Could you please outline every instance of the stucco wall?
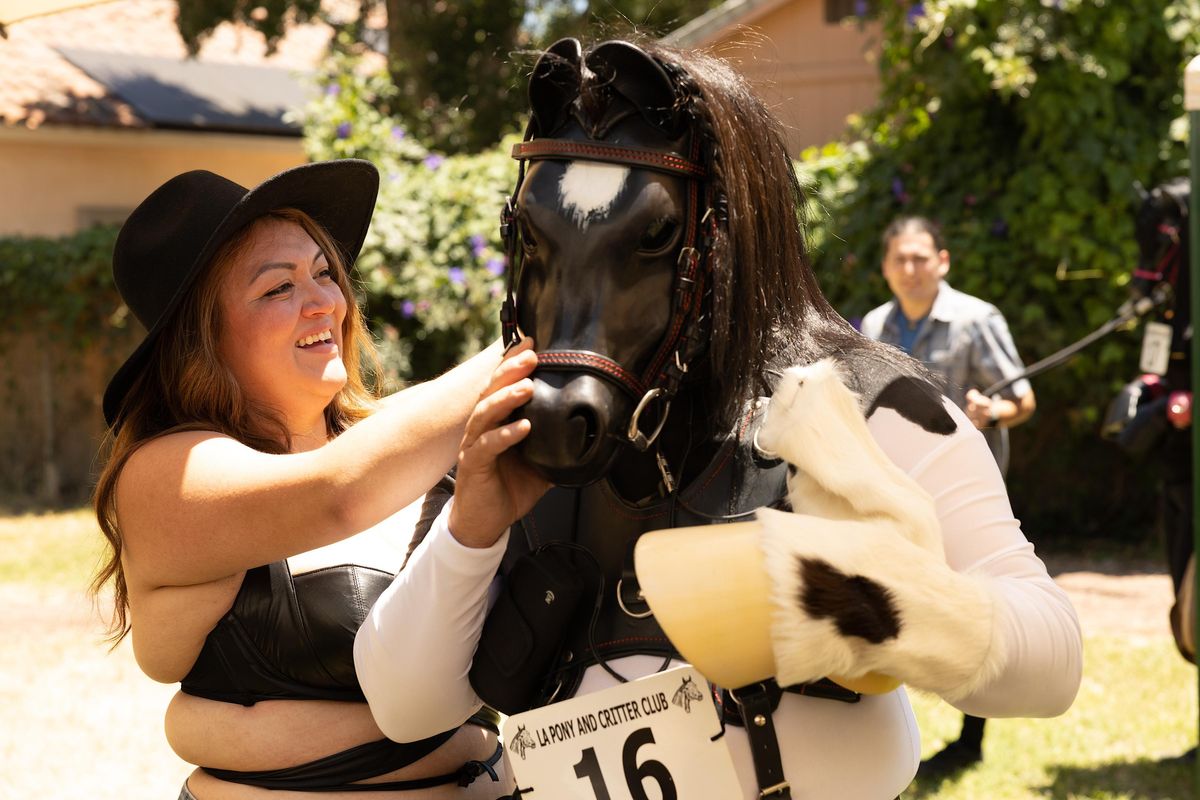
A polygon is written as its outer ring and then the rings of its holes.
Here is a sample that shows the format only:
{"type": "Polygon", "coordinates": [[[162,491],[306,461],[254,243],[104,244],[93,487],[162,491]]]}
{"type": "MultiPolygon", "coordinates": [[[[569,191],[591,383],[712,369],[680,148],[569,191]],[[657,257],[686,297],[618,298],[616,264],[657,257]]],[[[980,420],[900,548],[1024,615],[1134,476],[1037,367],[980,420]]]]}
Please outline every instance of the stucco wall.
{"type": "Polygon", "coordinates": [[[736,65],[750,80],[786,126],[791,154],[796,155],[804,148],[838,139],[845,129],[847,115],[868,110],[878,97],[879,83],[874,55],[878,47],[878,24],[827,24],[822,0],[795,0],[776,4],[738,27],[725,31],[707,45],[736,65]]]}
{"type": "Polygon", "coordinates": [[[81,208],[132,209],[156,187],[175,174],[198,168],[208,169],[250,186],[277,172],[305,162],[299,139],[129,130],[46,129],[0,128],[0,235],[60,235],[78,230],[81,208]]]}
{"type": "MultiPolygon", "coordinates": [[[[249,187],[284,169],[306,161],[298,139],[140,131],[28,130],[0,128],[0,235],[63,235],[79,229],[81,209],[107,209],[128,212],[166,179],[190,169],[209,169],[249,187]]],[[[97,448],[105,431],[99,402],[108,378],[141,337],[132,332],[129,341],[82,353],[62,350],[37,331],[13,330],[19,326],[0,324],[6,343],[0,351],[0,505],[9,496],[75,501],[87,496],[95,473],[97,448]]]]}

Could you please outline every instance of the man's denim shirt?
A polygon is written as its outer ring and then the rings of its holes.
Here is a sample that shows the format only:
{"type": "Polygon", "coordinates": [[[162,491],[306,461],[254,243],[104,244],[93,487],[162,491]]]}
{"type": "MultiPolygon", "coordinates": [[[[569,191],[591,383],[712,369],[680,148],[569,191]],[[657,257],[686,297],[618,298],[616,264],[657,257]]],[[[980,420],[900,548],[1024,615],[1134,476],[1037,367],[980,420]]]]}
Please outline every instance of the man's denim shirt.
{"type": "MultiPolygon", "coordinates": [[[[911,355],[922,361],[945,381],[943,389],[949,398],[962,409],[966,406],[965,393],[972,388],[981,391],[1002,380],[1019,374],[1024,368],[1003,315],[994,305],[954,289],[942,281],[932,307],[912,346],[911,355]]],[[[862,320],[862,331],[866,336],[899,347],[902,310],[894,299],[872,310],[862,320]]],[[[1008,433],[1005,428],[982,430],[1002,473],[1006,472],[1008,463],[1008,433]]],[[[1022,378],[998,394],[1005,399],[1016,400],[1033,390],[1028,381],[1022,378]]]]}

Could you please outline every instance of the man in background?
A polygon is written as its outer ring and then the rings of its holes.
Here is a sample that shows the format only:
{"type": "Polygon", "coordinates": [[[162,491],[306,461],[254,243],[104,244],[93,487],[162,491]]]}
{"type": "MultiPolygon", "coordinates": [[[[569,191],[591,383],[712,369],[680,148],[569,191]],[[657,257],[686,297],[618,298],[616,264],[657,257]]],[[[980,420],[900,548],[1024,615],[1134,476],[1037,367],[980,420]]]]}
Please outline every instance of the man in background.
{"type": "MultiPolygon", "coordinates": [[[[1002,475],[1006,473],[1009,459],[1008,429],[1027,420],[1035,412],[1035,398],[1030,382],[1021,378],[992,398],[980,391],[1024,371],[1003,314],[991,304],[951,288],[945,279],[950,267],[950,257],[937,226],[925,217],[899,217],[888,226],[882,237],[884,252],[882,271],[894,298],[869,312],[862,321],[862,332],[871,338],[899,347],[943,378],[945,394],[961,408],[986,439],[1002,475]]],[[[922,764],[922,774],[949,774],[981,761],[985,719],[966,715],[960,737],[922,764]]]]}

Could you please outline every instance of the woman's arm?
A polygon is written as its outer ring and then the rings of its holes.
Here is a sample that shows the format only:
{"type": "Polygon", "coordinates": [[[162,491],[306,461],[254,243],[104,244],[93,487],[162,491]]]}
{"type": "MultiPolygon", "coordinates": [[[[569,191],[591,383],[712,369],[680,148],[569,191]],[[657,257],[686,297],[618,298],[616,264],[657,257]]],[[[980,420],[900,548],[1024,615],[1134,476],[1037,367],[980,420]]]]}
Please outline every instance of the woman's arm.
{"type": "Polygon", "coordinates": [[[447,505],[396,579],[376,602],[356,635],[354,653],[356,672],[376,722],[387,737],[397,741],[415,741],[462,724],[481,704],[468,682],[468,674],[489,604],[489,591],[508,542],[506,533],[488,548],[468,548],[457,541],[446,526],[450,509],[447,505]]]}
{"type": "Polygon", "coordinates": [[[489,589],[504,553],[509,525],[529,511],[550,485],[510,450],[530,432],[528,419],[503,424],[511,410],[498,393],[480,400],[465,427],[453,495],[390,588],[378,599],[355,637],[355,668],[377,724],[388,737],[402,742],[420,739],[461,724],[480,704],[467,678],[488,608],[489,589]]]}
{"type": "Polygon", "coordinates": [[[537,359],[527,345],[513,351],[499,368],[500,352],[496,345],[435,380],[406,389],[389,404],[317,450],[294,454],[263,454],[220,434],[199,432],[173,434],[148,443],[132,455],[117,484],[117,506],[125,542],[124,561],[128,578],[144,587],[193,585],[218,580],[247,569],[339,540],[374,525],[425,492],[453,463],[468,415],[482,389],[502,415],[526,401],[531,387],[521,382],[534,368],[537,359]]]}

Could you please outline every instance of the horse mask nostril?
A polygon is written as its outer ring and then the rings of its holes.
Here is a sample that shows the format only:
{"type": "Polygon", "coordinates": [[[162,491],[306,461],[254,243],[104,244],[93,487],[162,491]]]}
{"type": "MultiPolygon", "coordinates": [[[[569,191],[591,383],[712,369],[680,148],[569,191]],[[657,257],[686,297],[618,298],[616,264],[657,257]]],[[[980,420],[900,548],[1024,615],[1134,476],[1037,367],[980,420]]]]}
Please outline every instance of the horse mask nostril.
{"type": "Polygon", "coordinates": [[[582,459],[588,455],[595,446],[598,439],[600,426],[596,411],[588,406],[578,405],[572,409],[568,417],[567,424],[571,434],[571,441],[578,444],[577,456],[582,459]]]}

